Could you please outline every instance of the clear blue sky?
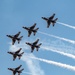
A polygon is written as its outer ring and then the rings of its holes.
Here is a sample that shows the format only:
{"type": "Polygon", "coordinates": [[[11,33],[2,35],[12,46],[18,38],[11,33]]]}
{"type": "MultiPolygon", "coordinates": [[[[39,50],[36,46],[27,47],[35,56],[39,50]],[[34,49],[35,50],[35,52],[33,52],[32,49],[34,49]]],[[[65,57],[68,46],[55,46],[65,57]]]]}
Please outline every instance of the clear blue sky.
{"type": "MultiPolygon", "coordinates": [[[[46,22],[40,18],[43,17],[48,17],[52,15],[53,13],[57,14],[55,16],[55,18],[58,18],[58,22],[61,22],[75,26],[75,9],[75,0],[43,0],[11,0],[0,0],[0,32],[0,75],[5,75],[13,74],[6,68],[10,67],[14,67],[13,68],[18,66],[18,65],[22,64],[24,66],[22,66],[25,70],[26,71],[30,73],[30,71],[27,64],[26,63],[22,61],[17,59],[16,61],[12,61],[12,56],[6,53],[10,50],[9,49],[10,45],[8,44],[12,41],[10,39],[5,36],[8,34],[15,34],[19,31],[21,31],[21,35],[23,35],[24,36],[22,40],[23,42],[29,41],[33,42],[34,41],[38,38],[41,40],[38,42],[44,42],[44,44],[42,45],[51,46],[57,49],[57,48],[61,48],[61,50],[70,53],[75,54],[74,52],[75,48],[75,45],[71,44],[67,42],[50,37],[39,33],[36,34],[36,36],[31,35],[31,37],[27,37],[27,31],[23,29],[22,30],[22,26],[30,26],[34,24],[35,23],[37,23],[37,26],[35,26],[41,28],[38,30],[49,34],[55,35],[61,37],[67,38],[68,39],[75,40],[75,30],[61,25],[57,23],[56,22],[55,26],[54,28],[51,24],[50,29],[46,28],[46,22]],[[72,53],[71,51],[72,49],[72,53]],[[24,41],[25,40],[27,41],[24,41]]],[[[75,59],[72,59],[68,57],[61,55],[60,54],[49,51],[44,50],[40,48],[38,52],[34,51],[33,54],[37,57],[41,58],[58,62],[64,63],[70,65],[75,66],[75,59]]],[[[44,62],[39,61],[39,65],[42,70],[43,70],[44,74],[45,75],[75,75],[75,71],[70,70],[59,67],[54,65],[48,64],[44,62]]],[[[30,53],[30,47],[29,50],[28,49],[27,53],[30,53]]],[[[21,75],[25,75],[23,72],[21,75]]]]}

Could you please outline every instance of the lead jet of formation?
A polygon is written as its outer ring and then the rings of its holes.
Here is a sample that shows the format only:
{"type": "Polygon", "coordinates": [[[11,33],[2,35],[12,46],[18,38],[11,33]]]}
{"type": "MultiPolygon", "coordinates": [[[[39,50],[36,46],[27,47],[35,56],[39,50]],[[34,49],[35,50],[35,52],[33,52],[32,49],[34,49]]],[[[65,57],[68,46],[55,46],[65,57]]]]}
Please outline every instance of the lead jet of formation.
{"type": "Polygon", "coordinates": [[[21,47],[20,49],[14,52],[6,52],[8,53],[12,55],[13,55],[13,61],[18,57],[20,59],[24,53],[25,52],[20,53],[20,52],[22,49],[21,47]]]}
{"type": "Polygon", "coordinates": [[[18,73],[18,75],[21,75],[19,74],[23,72],[22,71],[25,69],[23,68],[24,69],[20,69],[22,65],[19,66],[15,68],[9,68],[7,69],[13,72],[13,75],[16,75],[14,74],[18,73]]]}
{"type": "Polygon", "coordinates": [[[18,43],[19,44],[23,36],[19,37],[19,36],[21,32],[16,33],[18,34],[12,35],[5,35],[8,37],[12,39],[12,44],[13,46],[17,39],[18,43]]]}
{"type": "Polygon", "coordinates": [[[33,31],[34,37],[36,33],[39,28],[34,29],[36,25],[36,23],[33,23],[35,24],[29,27],[21,27],[27,30],[28,32],[28,37],[30,37],[30,36],[33,31]]]}
{"type": "Polygon", "coordinates": [[[38,51],[38,50],[42,44],[43,43],[37,44],[39,40],[38,38],[36,41],[32,43],[27,42],[25,43],[31,47],[31,52],[33,52],[36,47],[36,51],[38,51]]]}
{"type": "Polygon", "coordinates": [[[55,15],[55,12],[53,15],[48,18],[44,17],[41,18],[44,19],[47,23],[47,27],[48,29],[50,25],[52,22],[53,27],[54,26],[56,22],[58,19],[59,18],[53,19],[55,15]]]}

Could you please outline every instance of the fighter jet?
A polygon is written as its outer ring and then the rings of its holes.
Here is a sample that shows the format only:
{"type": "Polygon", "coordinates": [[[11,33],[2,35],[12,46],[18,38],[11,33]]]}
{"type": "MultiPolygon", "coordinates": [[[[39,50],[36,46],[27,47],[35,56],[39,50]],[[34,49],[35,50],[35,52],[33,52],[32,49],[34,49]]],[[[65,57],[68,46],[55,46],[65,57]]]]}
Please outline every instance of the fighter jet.
{"type": "Polygon", "coordinates": [[[15,52],[6,52],[8,53],[12,55],[13,55],[13,62],[18,56],[19,60],[21,57],[24,53],[25,52],[20,53],[20,51],[23,49],[21,48],[15,52]]]}
{"type": "Polygon", "coordinates": [[[19,37],[17,36],[19,36],[21,32],[16,33],[18,34],[12,35],[5,35],[8,37],[12,39],[12,44],[13,46],[17,39],[18,43],[19,44],[23,36],[19,37]]]}
{"type": "Polygon", "coordinates": [[[28,37],[30,37],[30,36],[33,31],[34,37],[36,33],[39,28],[34,29],[36,25],[36,23],[33,23],[35,24],[29,27],[21,27],[27,30],[28,32],[28,37]]]}
{"type": "Polygon", "coordinates": [[[52,22],[53,27],[54,26],[56,22],[58,19],[59,18],[53,19],[55,15],[55,12],[53,15],[48,18],[44,17],[41,18],[47,21],[47,27],[48,29],[50,25],[52,22]]]}
{"type": "Polygon", "coordinates": [[[20,69],[22,65],[21,65],[16,68],[8,68],[9,71],[10,69],[13,73],[13,75],[16,75],[14,74],[18,73],[18,75],[20,75],[20,72],[21,74],[24,69],[21,69],[20,71],[20,69]]]}
{"type": "Polygon", "coordinates": [[[40,47],[40,45],[42,45],[42,43],[38,44],[37,44],[39,40],[38,38],[36,41],[32,43],[27,42],[25,43],[31,47],[31,52],[33,52],[36,47],[37,52],[38,50],[40,47]]]}

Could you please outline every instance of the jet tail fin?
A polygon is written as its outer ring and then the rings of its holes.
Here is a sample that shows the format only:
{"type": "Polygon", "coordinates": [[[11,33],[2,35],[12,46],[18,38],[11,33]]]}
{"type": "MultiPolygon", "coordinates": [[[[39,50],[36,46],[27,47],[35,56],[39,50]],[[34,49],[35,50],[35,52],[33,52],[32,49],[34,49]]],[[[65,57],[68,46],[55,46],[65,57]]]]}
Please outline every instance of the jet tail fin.
{"type": "Polygon", "coordinates": [[[40,28],[36,28],[33,32],[35,37],[35,34],[38,32],[36,31],[40,28]]]}
{"type": "Polygon", "coordinates": [[[18,40],[18,44],[19,44],[23,37],[23,36],[20,37],[16,40],[18,40]]]}
{"type": "Polygon", "coordinates": [[[19,60],[21,58],[24,53],[23,51],[19,56],[18,54],[19,60]]]}
{"type": "Polygon", "coordinates": [[[39,47],[40,49],[40,46],[43,44],[41,43],[36,46],[36,47],[37,52],[39,47]]]}
{"type": "Polygon", "coordinates": [[[56,22],[58,19],[59,18],[54,19],[52,22],[53,26],[54,26],[56,22]]]}
{"type": "Polygon", "coordinates": [[[37,45],[39,47],[43,44],[41,43],[37,45]]]}
{"type": "Polygon", "coordinates": [[[57,18],[53,21],[55,22],[59,19],[57,18]]]}
{"type": "Polygon", "coordinates": [[[19,73],[23,73],[21,72],[25,69],[22,69],[17,72],[19,73]]]}

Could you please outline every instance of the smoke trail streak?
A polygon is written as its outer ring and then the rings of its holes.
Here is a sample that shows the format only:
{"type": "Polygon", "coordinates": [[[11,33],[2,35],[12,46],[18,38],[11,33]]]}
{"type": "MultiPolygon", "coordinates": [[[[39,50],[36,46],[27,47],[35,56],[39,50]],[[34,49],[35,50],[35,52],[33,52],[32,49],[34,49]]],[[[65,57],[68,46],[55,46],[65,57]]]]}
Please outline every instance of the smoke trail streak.
{"type": "Polygon", "coordinates": [[[33,60],[29,57],[32,57],[37,58],[32,54],[27,53],[25,54],[21,57],[22,62],[23,61],[27,63],[25,64],[27,64],[30,71],[32,75],[44,75],[44,71],[40,68],[39,62],[37,60],[33,60]]]}
{"type": "MultiPolygon", "coordinates": [[[[21,60],[25,61],[27,63],[27,65],[29,65],[28,67],[30,68],[31,71],[30,71],[33,75],[39,75],[38,73],[40,72],[40,69],[38,67],[37,70],[35,68],[33,68],[34,67],[34,64],[32,63],[32,60],[30,58],[35,59],[46,63],[45,63],[52,64],[52,65],[58,66],[63,68],[65,68],[70,70],[75,71],[75,67],[74,66],[68,65],[67,64],[64,64],[59,62],[55,62],[56,61],[46,60],[47,59],[38,58],[34,56],[32,54],[27,54],[25,53],[25,55],[22,56],[21,60]],[[27,58],[27,57],[29,57],[27,58]],[[30,65],[29,64],[30,64],[30,65]]],[[[41,72],[40,75],[44,75],[43,71],[41,70],[41,72]]],[[[64,54],[62,52],[56,51],[57,53],[64,54]]],[[[13,51],[13,46],[10,46],[13,51]]],[[[34,62],[34,63],[37,63],[37,61],[34,62]]],[[[46,47],[45,49],[47,49],[46,47]]],[[[16,47],[16,46],[15,46],[16,47]]],[[[39,66],[39,65],[38,65],[39,66]]]]}
{"type": "Polygon", "coordinates": [[[74,71],[75,71],[75,66],[73,66],[65,64],[58,62],[53,61],[40,58],[30,57],[30,58],[38,60],[43,62],[57,66],[68,69],[74,71]]]}
{"type": "Polygon", "coordinates": [[[47,50],[58,53],[65,56],[69,57],[73,59],[75,59],[75,55],[72,54],[59,51],[57,49],[53,49],[53,48],[46,46],[48,47],[44,46],[40,48],[47,50]]]}
{"type": "Polygon", "coordinates": [[[26,72],[21,72],[27,74],[32,75],[32,73],[26,72]]]}
{"type": "Polygon", "coordinates": [[[73,40],[68,39],[57,36],[49,34],[44,32],[39,31],[37,32],[51,37],[59,39],[70,43],[75,44],[75,41],[73,40]]]}
{"type": "Polygon", "coordinates": [[[57,22],[57,23],[70,28],[75,29],[75,26],[71,26],[71,25],[59,22],[57,22]]]}

